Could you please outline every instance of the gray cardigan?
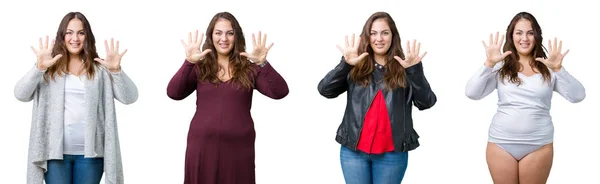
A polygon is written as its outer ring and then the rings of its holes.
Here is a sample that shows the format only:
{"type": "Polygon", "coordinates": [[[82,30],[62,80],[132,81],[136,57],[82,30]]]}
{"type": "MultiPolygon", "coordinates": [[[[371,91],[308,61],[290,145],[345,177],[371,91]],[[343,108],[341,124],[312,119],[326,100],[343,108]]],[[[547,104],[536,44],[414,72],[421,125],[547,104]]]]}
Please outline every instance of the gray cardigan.
{"type": "MultiPolygon", "coordinates": [[[[124,182],[123,176],[114,99],[124,104],[130,104],[136,101],[138,97],[137,88],[133,82],[124,72],[112,73],[101,65],[97,65],[95,77],[92,81],[84,77],[86,118],[84,156],[88,158],[93,157],[104,157],[104,175],[106,184],[120,184],[124,182]]],[[[27,180],[27,184],[43,184],[44,174],[47,170],[47,161],[53,159],[63,159],[64,109],[65,78],[57,75],[55,80],[44,81],[43,76],[44,72],[34,66],[26,75],[19,80],[14,89],[15,98],[26,103],[33,100],[33,110],[29,144],[27,180]]]]}

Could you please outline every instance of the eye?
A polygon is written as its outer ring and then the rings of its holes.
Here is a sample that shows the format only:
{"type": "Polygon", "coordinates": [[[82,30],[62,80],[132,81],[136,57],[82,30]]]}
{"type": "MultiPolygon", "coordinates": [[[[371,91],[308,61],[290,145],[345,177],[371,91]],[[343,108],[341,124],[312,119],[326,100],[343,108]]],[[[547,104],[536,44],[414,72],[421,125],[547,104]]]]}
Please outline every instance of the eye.
{"type": "Polygon", "coordinates": [[[529,32],[528,35],[534,35],[534,33],[533,32],[529,32]]]}
{"type": "Polygon", "coordinates": [[[234,35],[234,33],[232,32],[228,32],[229,37],[230,36],[234,35]]]}
{"type": "Polygon", "coordinates": [[[389,35],[391,33],[387,32],[382,33],[385,35],[389,35]]]}
{"type": "Polygon", "coordinates": [[[373,36],[377,34],[375,32],[371,32],[370,35],[373,36]]]}
{"type": "Polygon", "coordinates": [[[218,35],[221,35],[221,32],[217,32],[214,34],[218,35]]]}
{"type": "Polygon", "coordinates": [[[84,32],[80,32],[77,34],[81,35],[85,35],[85,33],[84,32]]]}
{"type": "Polygon", "coordinates": [[[521,32],[517,32],[516,35],[521,35],[522,33],[521,32]]]}

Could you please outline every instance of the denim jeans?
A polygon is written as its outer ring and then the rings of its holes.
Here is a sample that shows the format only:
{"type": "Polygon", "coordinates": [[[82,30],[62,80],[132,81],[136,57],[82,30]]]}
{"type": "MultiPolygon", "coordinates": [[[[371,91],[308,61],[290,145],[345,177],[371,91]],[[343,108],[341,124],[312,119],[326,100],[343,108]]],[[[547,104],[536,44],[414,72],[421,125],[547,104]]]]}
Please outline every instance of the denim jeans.
{"type": "Polygon", "coordinates": [[[368,154],[361,151],[360,150],[354,151],[344,146],[341,146],[340,157],[343,175],[347,184],[400,184],[403,178],[407,167],[408,152],[388,152],[381,154],[368,154]]]}
{"type": "Polygon", "coordinates": [[[45,174],[45,178],[46,184],[99,184],[101,180],[103,174],[104,158],[86,158],[82,155],[63,155],[63,160],[49,160],[47,165],[48,169],[45,174]]]}

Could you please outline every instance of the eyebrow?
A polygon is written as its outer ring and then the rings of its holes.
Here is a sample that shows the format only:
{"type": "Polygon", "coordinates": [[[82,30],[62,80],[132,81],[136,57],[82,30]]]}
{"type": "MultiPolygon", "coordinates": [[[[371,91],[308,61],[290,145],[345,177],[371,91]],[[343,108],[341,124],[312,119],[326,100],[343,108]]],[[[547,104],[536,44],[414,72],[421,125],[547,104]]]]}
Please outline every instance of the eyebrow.
{"type": "Polygon", "coordinates": [[[231,32],[229,31],[233,32],[235,30],[229,30],[225,31],[217,29],[215,29],[215,32],[219,31],[222,32],[231,32]]]}
{"type": "MultiPolygon", "coordinates": [[[[523,30],[517,29],[515,30],[518,31],[525,32],[523,30]]],[[[527,30],[530,31],[534,31],[532,30],[527,30]]]]}
{"type": "MultiPolygon", "coordinates": [[[[75,31],[71,29],[67,29],[67,31],[71,31],[75,32],[75,31]]],[[[77,32],[81,31],[85,31],[83,29],[78,31],[77,32]]]]}
{"type": "MultiPolygon", "coordinates": [[[[384,29],[386,30],[382,30],[381,32],[390,31],[390,29],[384,29]]],[[[371,30],[371,32],[378,32],[375,30],[371,30]]]]}

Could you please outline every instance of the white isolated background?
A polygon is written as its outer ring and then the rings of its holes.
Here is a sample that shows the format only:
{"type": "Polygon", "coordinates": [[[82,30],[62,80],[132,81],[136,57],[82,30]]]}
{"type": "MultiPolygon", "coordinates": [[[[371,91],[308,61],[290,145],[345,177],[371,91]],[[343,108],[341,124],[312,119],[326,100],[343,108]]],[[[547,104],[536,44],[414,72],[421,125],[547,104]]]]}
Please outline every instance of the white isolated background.
{"type": "Polygon", "coordinates": [[[117,103],[117,113],[125,179],[126,183],[182,183],[184,174],[184,158],[188,128],[195,109],[195,93],[181,101],[170,100],[166,94],[166,85],[184,61],[184,52],[179,39],[187,39],[187,33],[196,29],[204,32],[212,16],[217,12],[228,11],[238,18],[245,34],[248,50],[252,49],[251,34],[260,31],[268,34],[268,43],[275,43],[267,58],[289,84],[290,94],[282,100],[272,100],[255,91],[252,111],[256,130],[256,175],[258,184],[271,184],[344,183],[339,160],[340,145],[334,140],[346,102],[345,93],[336,99],[326,99],[317,93],[317,83],[338,63],[341,55],[334,45],[343,43],[345,35],[353,33],[359,34],[367,18],[376,11],[388,11],[396,21],[402,40],[417,39],[422,42],[422,51],[429,52],[423,61],[425,73],[439,100],[434,107],[425,111],[414,110],[414,127],[420,135],[421,146],[410,153],[404,183],[492,183],[485,160],[485,149],[489,124],[496,110],[497,92],[480,101],[469,100],[464,94],[465,83],[482,64],[486,56],[480,40],[487,40],[490,33],[503,32],[514,15],[521,11],[531,12],[540,22],[545,40],[556,36],[564,41],[563,48],[571,50],[564,60],[564,67],[586,87],[587,98],[579,104],[571,104],[555,93],[551,112],[555,127],[555,157],[548,183],[599,183],[600,150],[597,145],[600,119],[593,110],[597,110],[599,85],[597,81],[597,49],[599,28],[596,19],[600,14],[590,1],[579,0],[559,1],[524,0],[476,1],[457,0],[381,1],[261,1],[181,1],[175,0],[156,2],[140,1],[4,1],[0,3],[0,52],[4,69],[0,74],[2,88],[0,92],[2,119],[0,126],[0,158],[4,159],[0,167],[0,183],[25,183],[27,156],[32,104],[16,101],[13,92],[14,85],[33,65],[36,59],[29,46],[37,46],[38,38],[47,35],[53,38],[63,16],[70,11],[82,11],[91,23],[100,56],[105,57],[103,40],[113,37],[121,41],[121,48],[130,49],[122,61],[122,68],[135,82],[139,91],[138,102],[127,106],[117,103]]]}

